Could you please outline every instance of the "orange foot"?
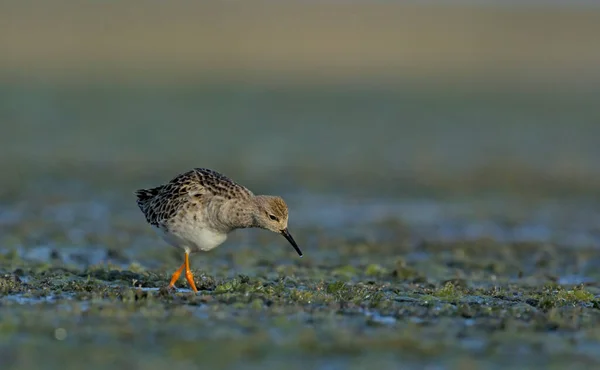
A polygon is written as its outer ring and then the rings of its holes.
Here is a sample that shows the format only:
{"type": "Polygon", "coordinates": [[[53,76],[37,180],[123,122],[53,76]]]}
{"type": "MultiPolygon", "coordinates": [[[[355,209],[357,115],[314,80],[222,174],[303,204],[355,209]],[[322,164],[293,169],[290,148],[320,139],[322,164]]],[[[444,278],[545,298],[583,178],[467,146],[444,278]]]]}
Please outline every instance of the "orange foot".
{"type": "Polygon", "coordinates": [[[189,264],[189,255],[186,251],[185,256],[185,261],[178,270],[173,273],[170,283],[168,286],[169,289],[175,289],[175,283],[179,278],[185,267],[185,273],[186,279],[191,288],[195,292],[199,292],[195,284],[193,275],[190,269],[189,264]]]}

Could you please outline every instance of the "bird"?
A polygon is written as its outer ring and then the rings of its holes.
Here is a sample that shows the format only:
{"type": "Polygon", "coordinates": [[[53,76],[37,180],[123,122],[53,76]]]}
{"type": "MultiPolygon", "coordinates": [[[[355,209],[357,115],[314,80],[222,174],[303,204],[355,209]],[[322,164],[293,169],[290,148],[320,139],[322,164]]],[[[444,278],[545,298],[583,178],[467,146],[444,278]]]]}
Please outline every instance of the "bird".
{"type": "Polygon", "coordinates": [[[136,190],[137,204],[147,221],[168,244],[184,251],[184,262],[172,275],[168,288],[173,289],[181,274],[185,269],[185,277],[191,289],[196,293],[198,292],[189,263],[189,256],[193,253],[212,250],[222,244],[227,238],[228,234],[237,229],[250,228],[264,229],[280,234],[287,239],[299,256],[303,254],[288,229],[288,206],[281,197],[272,195],[258,195],[219,172],[206,168],[194,168],[176,176],[167,183],[152,188],[136,190]]]}

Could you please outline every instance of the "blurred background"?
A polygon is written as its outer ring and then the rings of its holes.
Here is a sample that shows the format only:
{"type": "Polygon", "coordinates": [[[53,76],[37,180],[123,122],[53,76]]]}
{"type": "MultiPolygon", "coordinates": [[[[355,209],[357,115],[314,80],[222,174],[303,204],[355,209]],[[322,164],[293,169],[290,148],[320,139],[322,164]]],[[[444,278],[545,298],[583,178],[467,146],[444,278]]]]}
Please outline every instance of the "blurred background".
{"type": "Polygon", "coordinates": [[[148,185],[138,178],[164,179],[193,166],[209,166],[265,191],[382,192],[400,195],[406,192],[497,190],[539,191],[569,188],[597,191],[600,159],[600,94],[600,9],[595,2],[506,1],[304,2],[145,2],[115,2],[35,1],[3,2],[0,8],[0,163],[5,191],[8,184],[19,186],[52,174],[76,181],[136,178],[135,186],[148,185]]]}

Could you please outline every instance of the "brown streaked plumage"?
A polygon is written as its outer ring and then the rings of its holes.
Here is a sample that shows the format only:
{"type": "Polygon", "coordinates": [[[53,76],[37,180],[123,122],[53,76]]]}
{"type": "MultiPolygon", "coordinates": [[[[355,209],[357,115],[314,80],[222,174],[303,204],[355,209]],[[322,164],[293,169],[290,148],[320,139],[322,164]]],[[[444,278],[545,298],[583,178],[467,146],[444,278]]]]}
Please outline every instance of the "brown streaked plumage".
{"type": "Polygon", "coordinates": [[[200,251],[207,251],[217,247],[225,241],[229,232],[241,228],[263,228],[283,235],[292,245],[301,257],[302,253],[288,231],[288,207],[281,197],[266,195],[255,195],[248,189],[216,171],[202,168],[196,168],[177,176],[168,183],[151,189],[141,189],[136,191],[137,203],[148,223],[155,227],[168,243],[185,251],[184,264],[173,274],[169,287],[173,287],[185,268],[186,278],[192,290],[197,291],[189,265],[189,254],[200,251]]]}

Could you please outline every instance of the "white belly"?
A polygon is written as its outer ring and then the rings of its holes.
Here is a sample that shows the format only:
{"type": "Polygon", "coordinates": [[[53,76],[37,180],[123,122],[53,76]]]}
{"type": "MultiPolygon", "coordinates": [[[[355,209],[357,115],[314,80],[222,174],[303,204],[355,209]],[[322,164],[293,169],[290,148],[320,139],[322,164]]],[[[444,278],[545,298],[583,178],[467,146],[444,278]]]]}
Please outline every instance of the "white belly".
{"type": "Polygon", "coordinates": [[[211,229],[199,227],[192,224],[180,224],[175,228],[173,228],[169,233],[159,229],[159,232],[166,242],[176,247],[181,248],[190,253],[194,252],[211,250],[223,243],[227,237],[226,233],[217,232],[211,229]]]}

